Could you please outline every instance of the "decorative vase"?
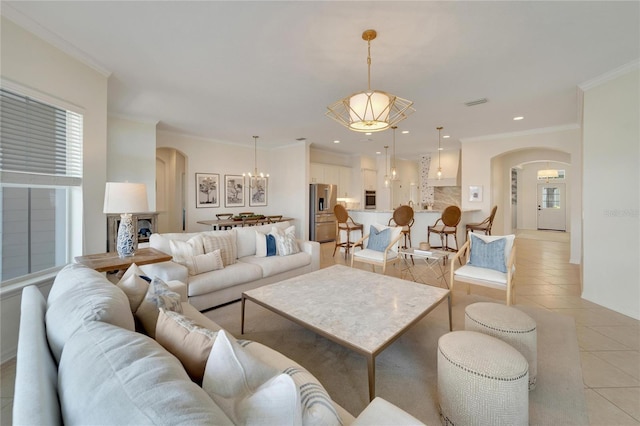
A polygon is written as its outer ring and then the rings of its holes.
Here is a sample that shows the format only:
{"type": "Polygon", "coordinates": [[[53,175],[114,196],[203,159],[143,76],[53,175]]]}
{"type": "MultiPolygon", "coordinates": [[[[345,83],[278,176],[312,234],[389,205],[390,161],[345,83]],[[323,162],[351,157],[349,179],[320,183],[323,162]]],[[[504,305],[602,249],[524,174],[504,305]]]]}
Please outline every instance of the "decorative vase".
{"type": "Polygon", "coordinates": [[[119,257],[129,257],[135,255],[135,236],[133,222],[131,214],[121,214],[121,219],[118,231],[117,241],[117,245],[116,247],[119,257]]]}

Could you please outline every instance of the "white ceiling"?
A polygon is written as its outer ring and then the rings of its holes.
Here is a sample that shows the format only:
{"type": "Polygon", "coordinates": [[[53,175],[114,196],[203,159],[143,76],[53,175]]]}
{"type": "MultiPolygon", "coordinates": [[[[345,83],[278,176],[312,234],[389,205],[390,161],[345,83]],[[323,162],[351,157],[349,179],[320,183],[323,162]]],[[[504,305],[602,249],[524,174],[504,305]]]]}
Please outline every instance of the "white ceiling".
{"type": "Polygon", "coordinates": [[[640,59],[640,2],[590,1],[452,1],[370,2],[352,1],[248,2],[238,1],[44,2],[2,1],[2,14],[67,51],[109,73],[108,112],[137,119],[160,121],[157,128],[224,141],[253,144],[252,135],[260,135],[259,144],[278,147],[306,137],[317,148],[338,152],[372,154],[391,144],[391,131],[366,135],[346,130],[325,115],[326,106],[351,93],[367,89],[367,43],[360,38],[363,30],[373,27],[379,35],[371,44],[371,87],[414,101],[416,112],[398,126],[396,155],[407,158],[436,149],[438,125],[444,126],[443,148],[459,147],[459,139],[566,125],[579,122],[578,85],[640,59]],[[467,108],[465,102],[485,97],[489,103],[467,108]],[[524,120],[512,121],[513,116],[525,116],[524,120]]]}

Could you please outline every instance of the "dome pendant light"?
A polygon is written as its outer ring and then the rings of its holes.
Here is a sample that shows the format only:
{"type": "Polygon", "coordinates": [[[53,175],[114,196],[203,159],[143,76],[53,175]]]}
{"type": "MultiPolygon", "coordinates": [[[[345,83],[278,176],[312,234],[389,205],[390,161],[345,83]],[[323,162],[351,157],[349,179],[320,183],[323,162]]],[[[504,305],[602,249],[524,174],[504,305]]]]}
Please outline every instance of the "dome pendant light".
{"type": "Polygon", "coordinates": [[[415,110],[412,108],[413,102],[385,92],[371,89],[371,55],[370,51],[371,41],[377,37],[377,31],[370,29],[363,32],[362,37],[368,44],[368,55],[367,59],[368,71],[368,89],[348,96],[327,107],[327,115],[351,130],[359,132],[375,132],[384,130],[403,120],[415,110]]]}
{"type": "Polygon", "coordinates": [[[441,126],[437,128],[439,134],[438,138],[438,162],[437,179],[440,180],[442,179],[441,157],[440,151],[442,150],[441,145],[441,130],[444,128],[441,126]]]}

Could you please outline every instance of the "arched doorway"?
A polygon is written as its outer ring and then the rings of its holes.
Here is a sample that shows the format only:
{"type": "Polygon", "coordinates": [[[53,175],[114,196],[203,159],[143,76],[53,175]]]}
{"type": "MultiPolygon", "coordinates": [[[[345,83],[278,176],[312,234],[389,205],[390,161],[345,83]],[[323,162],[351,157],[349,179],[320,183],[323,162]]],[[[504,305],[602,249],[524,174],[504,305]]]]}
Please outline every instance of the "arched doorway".
{"type": "Polygon", "coordinates": [[[511,151],[491,159],[492,171],[491,199],[493,204],[504,206],[503,213],[494,225],[494,229],[502,229],[506,233],[514,233],[518,230],[542,230],[571,231],[571,184],[572,180],[571,155],[562,151],[544,148],[532,148],[511,151]],[[560,177],[543,178],[538,176],[538,172],[543,170],[561,170],[560,177]]]}

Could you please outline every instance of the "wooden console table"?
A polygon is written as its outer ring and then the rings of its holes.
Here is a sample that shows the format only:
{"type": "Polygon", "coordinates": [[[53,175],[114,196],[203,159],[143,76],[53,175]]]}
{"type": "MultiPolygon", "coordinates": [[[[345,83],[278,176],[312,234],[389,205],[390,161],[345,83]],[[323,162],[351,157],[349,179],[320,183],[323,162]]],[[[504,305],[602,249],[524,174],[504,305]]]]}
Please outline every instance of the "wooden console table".
{"type": "Polygon", "coordinates": [[[168,261],[172,259],[172,256],[156,249],[150,248],[137,249],[133,256],[123,258],[119,257],[117,252],[101,253],[75,257],[75,261],[85,265],[99,272],[106,272],[127,269],[130,265],[134,263],[139,266],[142,265],[168,261]]]}

